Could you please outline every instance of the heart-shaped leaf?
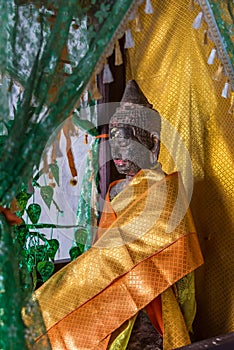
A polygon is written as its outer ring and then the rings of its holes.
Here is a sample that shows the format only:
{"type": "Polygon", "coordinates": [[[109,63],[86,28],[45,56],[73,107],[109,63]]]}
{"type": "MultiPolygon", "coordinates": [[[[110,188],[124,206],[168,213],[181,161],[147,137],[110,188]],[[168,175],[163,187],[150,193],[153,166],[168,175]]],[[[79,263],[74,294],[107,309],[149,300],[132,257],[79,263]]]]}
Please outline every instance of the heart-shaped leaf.
{"type": "Polygon", "coordinates": [[[75,231],[75,236],[74,234],[76,242],[81,244],[84,245],[86,244],[87,239],[88,235],[88,231],[84,228],[80,228],[75,231]]]}
{"type": "Polygon", "coordinates": [[[78,229],[77,229],[74,236],[75,236],[75,239],[77,247],[79,247],[79,249],[81,252],[82,254],[84,251],[85,245],[87,241],[88,233],[88,231],[86,229],[82,228],[78,229]]]}
{"type": "Polygon", "coordinates": [[[26,210],[29,217],[32,223],[35,224],[37,223],[40,217],[41,212],[41,208],[39,204],[37,204],[33,203],[28,206],[27,210],[26,210]]]}
{"type": "Polygon", "coordinates": [[[16,197],[16,199],[22,211],[24,211],[27,205],[27,203],[29,199],[31,196],[32,195],[25,192],[20,192],[16,197]]]}
{"type": "Polygon", "coordinates": [[[42,261],[44,262],[39,262],[37,265],[37,270],[40,274],[42,278],[43,282],[45,282],[52,274],[54,270],[54,264],[52,262],[48,261],[42,261]]]}
{"type": "Polygon", "coordinates": [[[71,258],[72,262],[74,260],[83,253],[78,246],[76,246],[72,247],[69,251],[69,254],[71,258]]]}
{"type": "Polygon", "coordinates": [[[57,164],[58,163],[53,163],[55,164],[50,164],[50,168],[53,176],[58,186],[59,186],[59,168],[57,164]]]}
{"type": "Polygon", "coordinates": [[[59,241],[56,239],[49,239],[51,240],[47,240],[48,245],[49,243],[49,248],[47,249],[47,253],[48,257],[52,259],[53,261],[54,259],[54,258],[59,247],[59,241]]]}
{"type": "Polygon", "coordinates": [[[43,200],[49,209],[50,209],[51,204],[53,197],[53,192],[54,192],[52,187],[50,186],[42,186],[40,189],[40,193],[43,200]]]}

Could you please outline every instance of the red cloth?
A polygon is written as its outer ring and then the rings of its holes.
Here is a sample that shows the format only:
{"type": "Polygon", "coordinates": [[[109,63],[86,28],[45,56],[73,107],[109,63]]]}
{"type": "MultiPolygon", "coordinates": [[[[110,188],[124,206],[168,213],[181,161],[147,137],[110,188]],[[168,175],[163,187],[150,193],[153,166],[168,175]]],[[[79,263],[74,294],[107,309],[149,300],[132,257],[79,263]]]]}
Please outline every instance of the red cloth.
{"type": "Polygon", "coordinates": [[[163,323],[162,312],[161,295],[160,295],[157,297],[148,304],[145,308],[151,322],[160,335],[163,336],[164,330],[163,323]]]}

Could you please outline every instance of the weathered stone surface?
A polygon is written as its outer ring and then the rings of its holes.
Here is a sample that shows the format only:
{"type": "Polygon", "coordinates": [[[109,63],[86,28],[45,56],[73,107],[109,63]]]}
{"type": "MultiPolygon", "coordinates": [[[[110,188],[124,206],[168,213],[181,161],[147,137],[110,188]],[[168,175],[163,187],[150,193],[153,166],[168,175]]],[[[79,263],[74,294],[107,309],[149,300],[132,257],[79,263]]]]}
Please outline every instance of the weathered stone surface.
{"type": "Polygon", "coordinates": [[[145,311],[140,311],[136,320],[127,348],[127,350],[162,350],[162,339],[161,337],[155,329],[148,317],[148,316],[145,311]]]}

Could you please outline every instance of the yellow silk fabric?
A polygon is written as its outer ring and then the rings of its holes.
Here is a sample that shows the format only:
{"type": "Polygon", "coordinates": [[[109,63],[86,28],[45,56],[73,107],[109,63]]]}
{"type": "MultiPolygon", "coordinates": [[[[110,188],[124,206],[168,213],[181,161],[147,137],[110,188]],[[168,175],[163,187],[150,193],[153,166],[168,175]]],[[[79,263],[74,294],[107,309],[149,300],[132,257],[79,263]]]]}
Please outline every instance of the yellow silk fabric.
{"type": "Polygon", "coordinates": [[[135,321],[137,317],[137,314],[125,323],[127,324],[122,326],[116,331],[117,333],[117,335],[113,334],[113,340],[111,336],[111,338],[108,346],[108,350],[125,350],[127,347],[131,334],[135,321]]]}
{"type": "Polygon", "coordinates": [[[48,334],[53,348],[66,349],[105,349],[109,336],[127,320],[134,316],[140,309],[144,308],[147,304],[171,285],[203,263],[197,238],[189,210],[178,225],[172,232],[168,232],[169,224],[173,209],[179,197],[180,205],[173,217],[176,223],[176,215],[180,215],[187,203],[182,201],[184,197],[178,195],[180,181],[177,173],[165,177],[160,169],[154,171],[146,170],[140,171],[127,187],[115,198],[113,206],[118,218],[106,231],[92,248],[51,277],[36,293],[42,311],[48,334]]]}
{"type": "Polygon", "coordinates": [[[188,332],[193,333],[193,324],[196,314],[196,308],[195,287],[195,273],[193,272],[184,277],[176,283],[176,287],[177,293],[176,292],[177,300],[179,303],[188,332]]]}
{"type": "Polygon", "coordinates": [[[169,350],[173,349],[190,344],[190,340],[185,322],[183,317],[177,300],[173,292],[172,288],[168,288],[167,290],[163,292],[161,296],[162,304],[162,310],[164,321],[163,350],[169,350]]]}
{"type": "MultiPolygon", "coordinates": [[[[168,120],[179,133],[189,151],[193,166],[194,180],[194,188],[191,206],[205,260],[205,264],[196,277],[198,310],[196,320],[195,332],[198,339],[205,338],[234,331],[233,279],[234,261],[233,247],[234,243],[234,237],[232,233],[234,225],[234,178],[233,174],[234,164],[233,150],[234,146],[234,122],[233,115],[228,113],[231,101],[220,96],[226,79],[223,75],[219,81],[213,79],[220,63],[216,57],[213,65],[207,65],[207,59],[214,45],[209,39],[207,45],[203,44],[204,31],[208,29],[204,21],[199,30],[192,29],[192,24],[200,9],[196,3],[194,12],[189,9],[190,0],[151,0],[154,10],[153,15],[145,15],[143,3],[140,7],[140,18],[143,28],[142,32],[134,32],[135,24],[133,20],[131,26],[135,47],[128,50],[128,64],[127,79],[135,79],[154,108],[158,110],[162,117],[168,120]]],[[[162,144],[167,137],[178,151],[175,157],[175,162],[183,168],[186,164],[185,156],[177,146],[175,135],[162,126],[162,144]]],[[[162,145],[160,157],[165,172],[170,173],[176,170],[176,166],[166,148],[162,145]]]]}

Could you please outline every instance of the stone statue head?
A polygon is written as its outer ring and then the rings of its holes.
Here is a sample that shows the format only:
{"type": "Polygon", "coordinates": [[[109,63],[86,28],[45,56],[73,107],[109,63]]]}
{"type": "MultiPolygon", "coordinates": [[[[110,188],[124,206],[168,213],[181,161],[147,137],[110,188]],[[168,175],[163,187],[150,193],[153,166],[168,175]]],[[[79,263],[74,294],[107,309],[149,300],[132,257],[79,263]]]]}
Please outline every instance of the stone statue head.
{"type": "Polygon", "coordinates": [[[152,168],[156,165],[158,157],[160,145],[160,141],[161,119],[159,113],[152,108],[152,106],[142,92],[137,84],[134,80],[130,80],[127,84],[120,106],[110,120],[109,127],[109,137],[112,157],[119,173],[133,176],[141,169],[152,168]]]}

